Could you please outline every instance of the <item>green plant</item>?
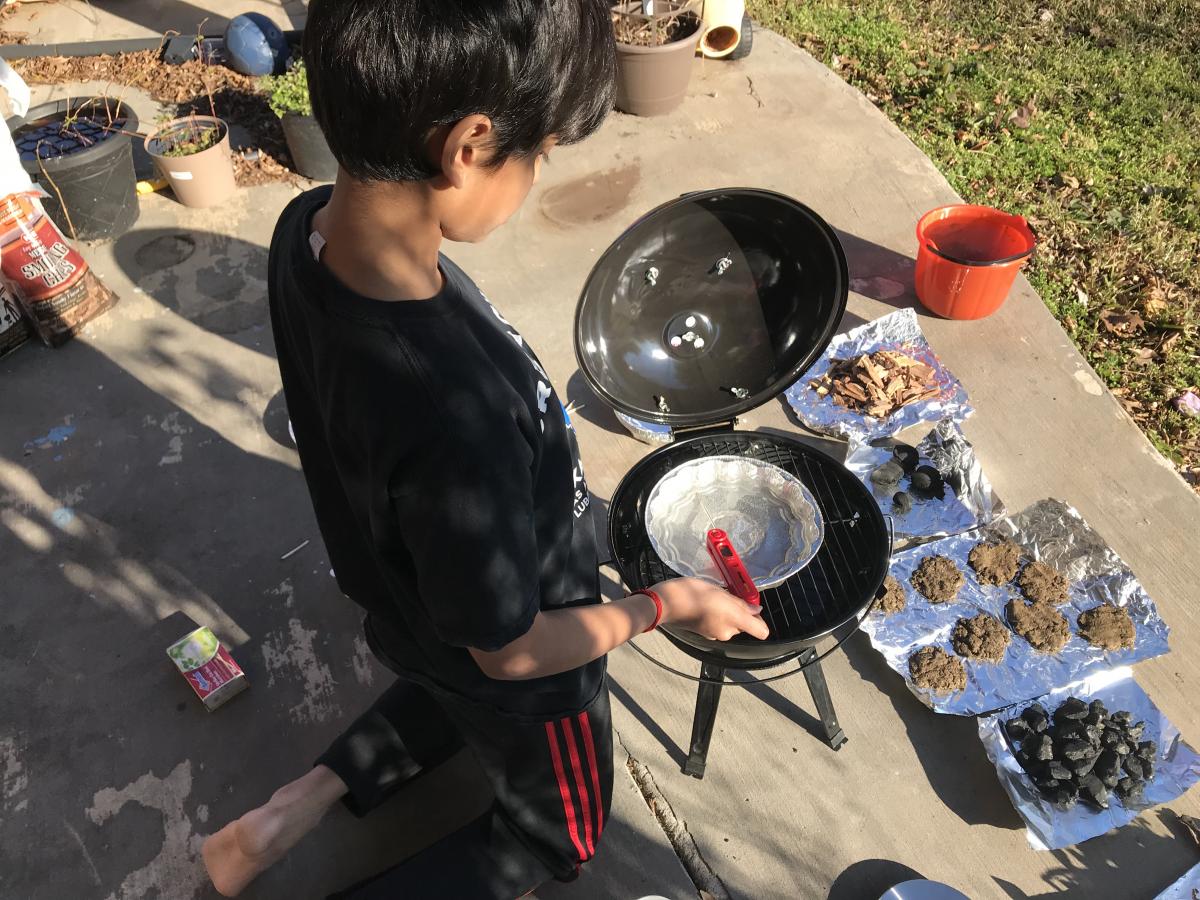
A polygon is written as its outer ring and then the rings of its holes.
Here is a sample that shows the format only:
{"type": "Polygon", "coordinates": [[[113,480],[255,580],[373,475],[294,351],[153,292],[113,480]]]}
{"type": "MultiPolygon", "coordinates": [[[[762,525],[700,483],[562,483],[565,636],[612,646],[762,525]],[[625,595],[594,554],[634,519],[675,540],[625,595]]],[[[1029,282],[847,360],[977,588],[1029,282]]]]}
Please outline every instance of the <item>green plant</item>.
{"type": "Polygon", "coordinates": [[[179,120],[179,125],[160,135],[158,139],[162,146],[161,155],[167,157],[182,157],[197,154],[218,144],[222,138],[222,127],[198,119],[193,116],[179,120]]]}
{"type": "Polygon", "coordinates": [[[268,102],[273,112],[281,118],[288,112],[306,116],[312,116],[312,106],[308,89],[306,71],[302,60],[296,60],[283,75],[275,76],[265,76],[260,82],[262,89],[269,93],[268,102]]]}

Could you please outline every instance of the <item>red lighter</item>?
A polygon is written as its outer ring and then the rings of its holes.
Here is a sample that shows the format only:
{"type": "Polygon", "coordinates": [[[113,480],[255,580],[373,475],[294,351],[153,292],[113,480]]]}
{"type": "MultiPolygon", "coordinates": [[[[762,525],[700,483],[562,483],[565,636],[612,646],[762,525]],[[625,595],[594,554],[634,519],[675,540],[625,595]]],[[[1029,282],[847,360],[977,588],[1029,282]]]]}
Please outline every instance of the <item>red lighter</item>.
{"type": "Polygon", "coordinates": [[[731,593],[754,605],[760,605],[760,595],[744,565],[723,529],[710,529],[707,534],[706,546],[711,557],[731,593]]]}

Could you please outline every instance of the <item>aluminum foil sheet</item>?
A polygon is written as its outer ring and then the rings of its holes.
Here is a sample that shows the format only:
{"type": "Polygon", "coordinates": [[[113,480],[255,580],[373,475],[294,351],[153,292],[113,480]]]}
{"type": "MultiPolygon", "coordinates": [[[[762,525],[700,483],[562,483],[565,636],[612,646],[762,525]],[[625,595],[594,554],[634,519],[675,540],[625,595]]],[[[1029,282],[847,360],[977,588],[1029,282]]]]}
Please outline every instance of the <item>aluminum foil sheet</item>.
{"type": "Polygon", "coordinates": [[[878,436],[890,435],[922,422],[935,422],[947,417],[961,422],[973,413],[965,388],[935,355],[920,329],[915,311],[907,308],[889,314],[835,337],[818,362],[786,391],[787,400],[801,421],[812,430],[862,442],[878,436]],[[930,366],[934,371],[934,380],[941,390],[936,397],[906,405],[882,420],[866,416],[839,405],[829,397],[821,398],[809,385],[827,372],[833,360],[850,358],[884,349],[902,352],[930,366]]]}
{"type": "Polygon", "coordinates": [[[1153,900],[1196,900],[1200,895],[1200,863],[1189,870],[1165,890],[1153,900]]]}
{"type": "Polygon", "coordinates": [[[1099,698],[1109,711],[1128,710],[1133,720],[1146,722],[1144,739],[1154,740],[1158,746],[1154,778],[1146,783],[1143,799],[1126,807],[1115,795],[1111,796],[1109,810],[1100,810],[1081,802],[1067,810],[1059,809],[1043,797],[1016,760],[1011,743],[1002,730],[1003,722],[1021,713],[1028,703],[979,719],[978,732],[988,756],[996,767],[1001,783],[1027,827],[1027,838],[1034,849],[1053,850],[1071,846],[1125,825],[1146,809],[1175,800],[1200,780],[1200,757],[1182,738],[1178,730],[1156,707],[1134,679],[1130,668],[1123,667],[1098,673],[1035,699],[1050,713],[1068,697],[1075,696],[1086,702],[1099,698]]]}
{"type": "Polygon", "coordinates": [[[670,426],[661,424],[641,421],[622,412],[614,410],[617,418],[633,437],[647,444],[658,446],[663,446],[674,442],[674,435],[670,426]]]}
{"type": "Polygon", "coordinates": [[[775,587],[809,563],[820,548],[825,531],[820,509],[808,488],[796,476],[770,463],[742,456],[710,456],[677,465],[654,486],[645,505],[645,523],[649,539],[660,559],[681,575],[702,577],[721,585],[722,579],[707,551],[706,537],[710,528],[724,529],[757,588],[775,587]]]}
{"type": "Polygon", "coordinates": [[[1158,656],[1168,652],[1168,627],[1134,574],[1070,506],[1053,499],[1040,501],[1014,517],[1003,519],[991,526],[905,550],[893,557],[890,572],[904,586],[907,602],[904,611],[885,616],[878,608],[862,624],[872,643],[895,671],[902,675],[913,693],[936,712],[963,715],[981,714],[1025,701],[1096,672],[1158,656]],[[1073,631],[1068,643],[1057,653],[1040,653],[1014,632],[1004,658],[996,663],[962,658],[967,675],[967,689],[953,694],[934,694],[914,685],[909,676],[909,656],[922,647],[935,644],[953,655],[950,636],[957,621],[985,611],[1006,623],[1005,607],[1010,597],[1021,596],[1017,585],[989,586],[980,584],[968,562],[968,553],[982,539],[1003,536],[1023,547],[1023,559],[1040,559],[1062,571],[1071,581],[1069,602],[1059,608],[1073,631]],[[1077,614],[1105,602],[1127,608],[1136,628],[1134,647],[1110,652],[1092,645],[1077,634],[1077,614]],[[937,554],[950,558],[964,574],[966,580],[955,601],[932,605],[911,586],[910,576],[925,557],[937,554]]]}
{"type": "Polygon", "coordinates": [[[945,498],[922,499],[908,488],[906,477],[895,490],[882,490],[870,480],[870,473],[893,458],[890,446],[874,446],[869,442],[851,440],[845,464],[872,492],[884,513],[892,517],[897,540],[926,539],[961,533],[990,523],[1004,514],[1004,506],[994,491],[969,443],[958,424],[951,419],[942,419],[917,446],[921,465],[931,465],[939,471],[946,483],[945,498]],[[904,490],[912,498],[913,508],[902,516],[895,509],[892,498],[896,490],[904,490]]]}

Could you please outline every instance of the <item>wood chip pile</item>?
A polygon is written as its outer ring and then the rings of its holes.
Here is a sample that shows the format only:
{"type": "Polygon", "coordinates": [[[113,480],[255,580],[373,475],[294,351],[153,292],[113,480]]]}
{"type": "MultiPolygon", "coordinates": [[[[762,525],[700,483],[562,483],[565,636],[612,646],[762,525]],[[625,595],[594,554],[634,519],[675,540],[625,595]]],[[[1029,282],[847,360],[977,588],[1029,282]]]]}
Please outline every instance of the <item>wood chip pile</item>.
{"type": "Polygon", "coordinates": [[[810,387],[823,397],[829,396],[838,404],[853,411],[876,418],[884,418],[907,404],[935,397],[940,391],[932,382],[934,371],[931,367],[900,352],[889,350],[882,350],[846,359],[834,360],[826,374],[810,382],[810,387]]]}

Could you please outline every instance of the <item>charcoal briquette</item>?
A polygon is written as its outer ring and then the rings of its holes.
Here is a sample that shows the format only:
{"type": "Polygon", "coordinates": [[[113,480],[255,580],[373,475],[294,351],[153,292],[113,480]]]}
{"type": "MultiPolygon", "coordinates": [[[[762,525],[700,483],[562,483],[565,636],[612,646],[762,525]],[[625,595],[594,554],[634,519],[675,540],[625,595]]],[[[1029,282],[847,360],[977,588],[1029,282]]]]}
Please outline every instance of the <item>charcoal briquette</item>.
{"type": "Polygon", "coordinates": [[[1122,762],[1122,768],[1136,781],[1141,781],[1145,779],[1145,774],[1142,760],[1135,756],[1131,755],[1126,757],[1122,762]]]}
{"type": "Polygon", "coordinates": [[[1127,726],[1131,721],[1131,713],[1125,710],[1121,710],[1111,714],[1110,718],[1118,725],[1127,726]]]}
{"type": "Polygon", "coordinates": [[[896,485],[904,475],[904,471],[899,464],[894,461],[888,461],[871,472],[870,479],[874,484],[882,486],[887,485],[896,485]]]}
{"type": "Polygon", "coordinates": [[[1132,744],[1136,744],[1142,739],[1145,727],[1145,722],[1139,721],[1137,724],[1129,726],[1125,731],[1125,738],[1132,744]]]}
{"type": "Polygon", "coordinates": [[[1032,730],[1029,724],[1025,719],[1017,717],[1009,720],[1005,723],[1005,731],[1009,738],[1015,741],[1021,741],[1030,734],[1032,730]]]}
{"type": "Polygon", "coordinates": [[[1081,740],[1070,740],[1063,746],[1062,753],[1063,759],[1069,761],[1077,761],[1094,756],[1094,750],[1088,742],[1081,740]]]}
{"type": "Polygon", "coordinates": [[[1054,713],[1054,720],[1061,723],[1065,720],[1080,720],[1085,718],[1090,712],[1089,706],[1081,700],[1075,697],[1070,697],[1058,706],[1054,713]]]}
{"type": "Polygon", "coordinates": [[[1107,710],[1104,705],[1102,700],[1098,699],[1094,699],[1088,703],[1090,712],[1097,712],[1102,716],[1107,716],[1107,710]]]}
{"type": "Polygon", "coordinates": [[[1116,775],[1121,770],[1121,761],[1117,754],[1111,749],[1107,749],[1100,754],[1095,763],[1094,771],[1102,780],[1112,775],[1116,775]]]}
{"type": "Polygon", "coordinates": [[[1157,747],[1157,743],[1151,740],[1139,742],[1136,751],[1137,755],[1144,760],[1151,760],[1156,757],[1157,747]]]}
{"type": "Polygon", "coordinates": [[[926,465],[918,467],[910,477],[910,485],[913,493],[926,498],[944,498],[944,482],[941,475],[936,468],[926,465]]]}
{"type": "Polygon", "coordinates": [[[911,496],[902,490],[894,494],[892,498],[893,506],[893,511],[898,515],[906,515],[912,510],[913,502],[911,496]]]}
{"type": "Polygon", "coordinates": [[[1042,761],[1050,761],[1054,756],[1054,746],[1053,741],[1049,734],[1041,733],[1028,737],[1022,746],[1030,758],[1042,761]]]}
{"type": "Polygon", "coordinates": [[[1039,704],[1035,703],[1023,711],[1021,715],[1035,732],[1043,732],[1049,727],[1049,717],[1045,709],[1039,704]]]}
{"type": "Polygon", "coordinates": [[[919,454],[916,448],[904,443],[897,442],[893,448],[893,458],[902,468],[905,473],[911,473],[915,471],[919,464],[919,454]]]}
{"type": "Polygon", "coordinates": [[[1080,794],[1083,799],[1103,809],[1108,809],[1108,790],[1099,778],[1092,774],[1088,774],[1080,781],[1080,794]]]}
{"type": "Polygon", "coordinates": [[[1070,761],[1067,764],[1078,778],[1084,776],[1091,772],[1098,758],[1098,755],[1093,755],[1078,760],[1070,761]]]}
{"type": "Polygon", "coordinates": [[[1060,781],[1067,781],[1071,779],[1073,773],[1061,762],[1057,760],[1051,760],[1046,764],[1045,771],[1047,775],[1060,781]]]}
{"type": "Polygon", "coordinates": [[[1059,780],[1053,778],[1044,777],[1034,780],[1035,785],[1044,793],[1048,793],[1059,788],[1060,784],[1059,780]]]}
{"type": "Polygon", "coordinates": [[[1121,741],[1121,736],[1114,730],[1110,728],[1105,731],[1101,737],[1101,745],[1107,747],[1112,747],[1121,741]]]}
{"type": "Polygon", "coordinates": [[[1056,736],[1064,741],[1082,740],[1086,739],[1086,727],[1082,722],[1068,720],[1057,725],[1056,730],[1056,736]]]}

